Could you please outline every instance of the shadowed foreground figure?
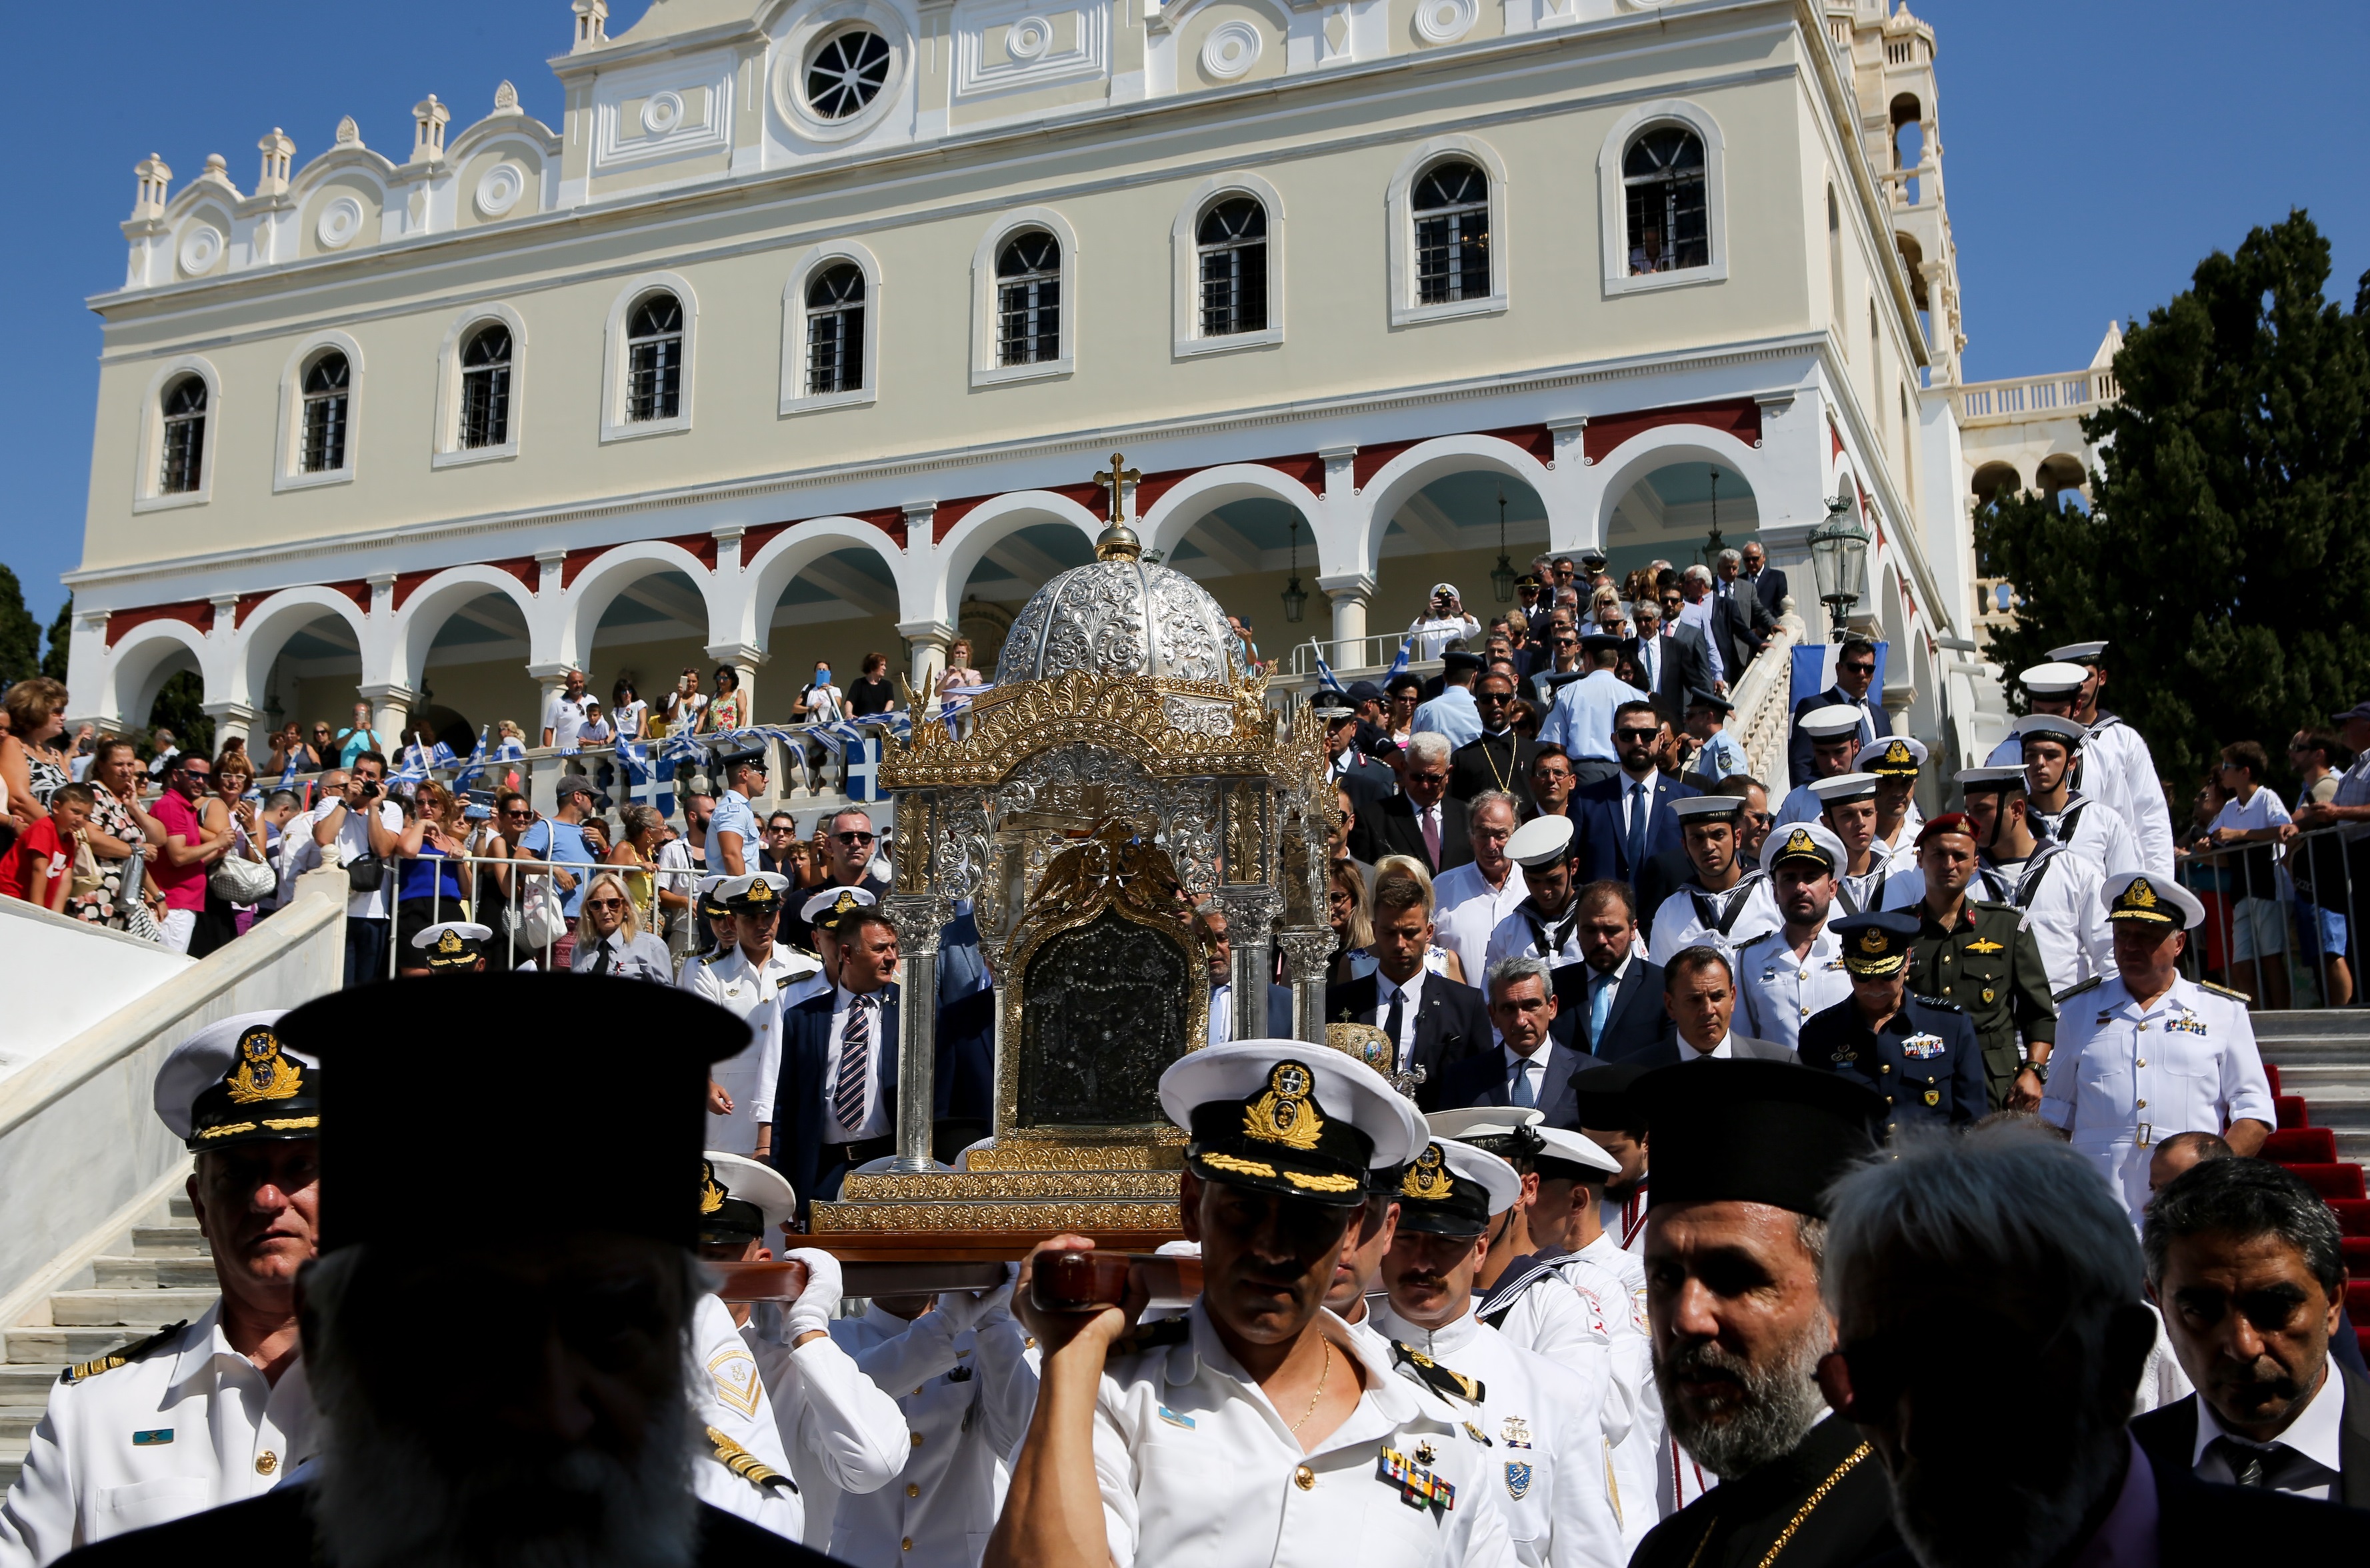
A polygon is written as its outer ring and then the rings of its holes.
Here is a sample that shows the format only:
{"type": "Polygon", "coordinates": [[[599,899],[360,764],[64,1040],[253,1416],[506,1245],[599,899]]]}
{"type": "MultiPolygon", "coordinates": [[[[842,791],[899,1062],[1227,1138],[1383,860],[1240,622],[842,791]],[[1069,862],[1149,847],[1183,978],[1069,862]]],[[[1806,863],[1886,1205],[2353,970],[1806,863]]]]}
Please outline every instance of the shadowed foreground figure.
{"type": "Polygon", "coordinates": [[[745,1045],[748,1031],[728,1011],[675,990],[616,978],[484,973],[444,981],[454,1011],[514,1039],[556,1017],[600,1017],[607,1027],[571,1045],[574,1068],[545,1089],[553,1124],[598,1141],[598,1157],[574,1163],[567,1202],[532,1203],[472,1108],[494,1086],[471,1080],[465,1055],[432,1053],[370,990],[340,992],[286,1015],[280,1029],[291,1045],[330,1058],[322,1146],[323,1255],[299,1277],[299,1314],[314,1391],[328,1427],[316,1468],[266,1495],[114,1539],[62,1560],[85,1565],[238,1562],[250,1568],[320,1563],[334,1568],[496,1564],[583,1568],[825,1562],[820,1556],[695,1499],[689,1471],[700,1443],[687,1391],[692,1312],[702,1287],[693,1253],[708,1065],[745,1045]],[[421,1356],[431,1325],[462,1320],[492,1330],[479,1352],[421,1356]],[[513,1216],[495,1225],[454,1201],[465,1194],[492,1197],[513,1216]]]}

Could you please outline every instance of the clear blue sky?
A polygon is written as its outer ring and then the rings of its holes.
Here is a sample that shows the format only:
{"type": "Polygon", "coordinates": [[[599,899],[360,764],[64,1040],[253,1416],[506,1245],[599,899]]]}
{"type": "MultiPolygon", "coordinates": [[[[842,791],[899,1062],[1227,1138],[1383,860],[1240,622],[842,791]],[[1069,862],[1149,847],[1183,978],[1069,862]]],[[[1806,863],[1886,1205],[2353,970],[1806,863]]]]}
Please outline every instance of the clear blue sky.
{"type": "MultiPolygon", "coordinates": [[[[2370,254],[2360,149],[2370,144],[2370,102],[2360,78],[2370,52],[2370,6],[2358,0],[2297,0],[2273,7],[2194,0],[1918,0],[1939,36],[1941,133],[1974,378],[2043,373],[2085,365],[2109,319],[2141,314],[2183,286],[2197,259],[2300,204],[2308,207],[2335,247],[2331,295],[2349,303],[2370,254]]],[[[572,27],[566,0],[408,0],[398,6],[321,3],[293,12],[241,4],[122,0],[87,14],[74,6],[25,7],[8,18],[17,57],[18,152],[0,167],[0,209],[16,214],[1,275],[20,324],[10,339],[21,366],[0,380],[0,558],[24,579],[29,605],[45,624],[64,596],[57,578],[80,557],[99,333],[82,299],[121,281],[134,163],[155,150],[175,169],[178,190],[219,150],[242,190],[254,182],[258,138],[277,124],[297,142],[299,165],[328,144],[339,115],[353,114],[366,142],[401,161],[410,145],[409,107],[431,90],[453,107],[456,128],[484,114],[499,80],[512,79],[527,110],[556,124],[560,94],[544,61],[566,49],[572,27]]],[[[614,0],[616,32],[640,14],[638,0],[614,0]]]]}

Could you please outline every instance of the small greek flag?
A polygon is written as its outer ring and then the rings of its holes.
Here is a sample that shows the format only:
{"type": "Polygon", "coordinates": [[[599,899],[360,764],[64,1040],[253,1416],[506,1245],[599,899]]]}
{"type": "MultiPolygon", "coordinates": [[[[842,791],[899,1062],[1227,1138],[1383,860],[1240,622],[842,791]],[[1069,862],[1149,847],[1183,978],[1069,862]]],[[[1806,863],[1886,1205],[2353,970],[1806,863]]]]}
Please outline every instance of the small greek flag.
{"type": "MultiPolygon", "coordinates": [[[[482,726],[471,753],[461,771],[454,778],[453,787],[456,794],[465,791],[484,770],[487,758],[487,738],[490,726],[482,726]]],[[[440,745],[440,750],[447,749],[440,745]]]]}
{"type": "MultiPolygon", "coordinates": [[[[1319,681],[1320,689],[1340,692],[1345,691],[1336,674],[1320,651],[1315,657],[1319,681]]],[[[1317,646],[1312,639],[1310,646],[1314,649],[1317,646]]]]}

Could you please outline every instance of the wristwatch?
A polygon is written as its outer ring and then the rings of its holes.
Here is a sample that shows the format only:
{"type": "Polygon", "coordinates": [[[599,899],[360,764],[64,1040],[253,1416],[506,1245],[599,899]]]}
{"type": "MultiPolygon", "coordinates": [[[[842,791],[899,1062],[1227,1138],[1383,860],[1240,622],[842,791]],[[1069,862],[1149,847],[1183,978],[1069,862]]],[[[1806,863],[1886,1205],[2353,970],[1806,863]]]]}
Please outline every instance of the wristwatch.
{"type": "Polygon", "coordinates": [[[2030,1071],[2045,1086],[2049,1077],[2049,1061],[2045,1058],[2035,1060],[2028,1058],[2023,1065],[2023,1069],[2030,1071]]]}

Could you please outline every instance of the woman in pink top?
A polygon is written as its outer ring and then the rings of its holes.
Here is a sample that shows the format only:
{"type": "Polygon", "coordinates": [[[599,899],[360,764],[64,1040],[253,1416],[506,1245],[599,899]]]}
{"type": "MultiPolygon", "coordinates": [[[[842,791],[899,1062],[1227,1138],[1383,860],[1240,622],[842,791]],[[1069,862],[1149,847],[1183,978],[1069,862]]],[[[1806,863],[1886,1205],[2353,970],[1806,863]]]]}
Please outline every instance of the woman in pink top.
{"type": "Polygon", "coordinates": [[[186,954],[205,900],[209,870],[231,848],[234,835],[226,828],[219,834],[209,834],[201,819],[199,803],[211,787],[213,768],[207,758],[183,755],[176,759],[153,815],[165,828],[167,836],[149,874],[166,895],[166,911],[161,923],[166,949],[186,954]]]}

